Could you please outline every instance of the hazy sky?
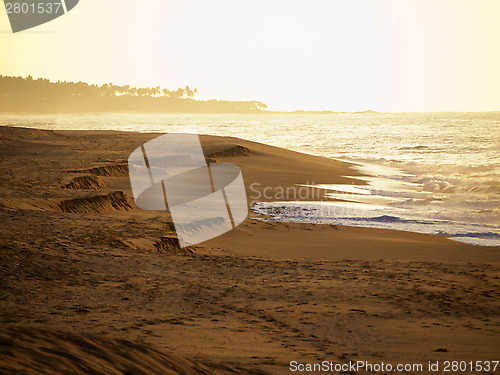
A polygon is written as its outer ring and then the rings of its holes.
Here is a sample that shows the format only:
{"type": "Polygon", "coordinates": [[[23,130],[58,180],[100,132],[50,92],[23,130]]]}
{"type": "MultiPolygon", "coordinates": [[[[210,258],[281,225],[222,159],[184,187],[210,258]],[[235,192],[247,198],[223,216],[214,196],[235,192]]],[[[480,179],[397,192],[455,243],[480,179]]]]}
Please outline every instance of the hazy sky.
{"type": "Polygon", "coordinates": [[[175,0],[80,0],[79,5],[66,15],[39,27],[15,34],[11,33],[5,9],[0,4],[0,74],[42,77],[57,80],[156,86],[171,88],[188,86],[199,89],[198,99],[262,100],[273,110],[309,109],[403,111],[459,110],[463,111],[500,110],[500,0],[317,0],[303,1],[175,0]]]}

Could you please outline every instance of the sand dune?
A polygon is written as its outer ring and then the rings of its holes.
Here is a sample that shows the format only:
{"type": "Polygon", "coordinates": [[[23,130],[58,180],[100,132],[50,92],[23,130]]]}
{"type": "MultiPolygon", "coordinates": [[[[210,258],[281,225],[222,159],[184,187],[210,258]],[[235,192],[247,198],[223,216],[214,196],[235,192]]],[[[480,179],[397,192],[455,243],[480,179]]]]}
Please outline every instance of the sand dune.
{"type": "Polygon", "coordinates": [[[105,185],[97,177],[93,176],[81,176],[74,178],[71,182],[67,184],[62,186],[63,189],[77,189],[96,190],[104,189],[105,185]]]}
{"type": "Polygon", "coordinates": [[[86,169],[74,170],[68,171],[68,173],[90,173],[99,176],[128,176],[128,165],[125,163],[116,163],[114,164],[110,164],[86,169]]]}
{"type": "Polygon", "coordinates": [[[241,374],[248,373],[234,368],[215,368],[199,363],[193,362],[171,354],[167,354],[146,345],[125,340],[112,340],[90,335],[75,334],[66,332],[24,328],[1,328],[0,333],[0,373],[5,374],[96,374],[101,373],[123,375],[153,374],[166,375],[210,375],[241,374]]]}
{"type": "Polygon", "coordinates": [[[231,147],[223,149],[219,151],[212,152],[206,155],[208,157],[215,158],[219,157],[238,156],[248,156],[253,154],[254,152],[250,149],[247,147],[239,145],[236,145],[231,147]]]}
{"type": "Polygon", "coordinates": [[[121,191],[116,191],[107,195],[102,195],[90,196],[65,200],[58,204],[58,208],[63,212],[82,213],[101,213],[114,210],[119,211],[129,211],[134,209],[134,202],[121,191]]]}

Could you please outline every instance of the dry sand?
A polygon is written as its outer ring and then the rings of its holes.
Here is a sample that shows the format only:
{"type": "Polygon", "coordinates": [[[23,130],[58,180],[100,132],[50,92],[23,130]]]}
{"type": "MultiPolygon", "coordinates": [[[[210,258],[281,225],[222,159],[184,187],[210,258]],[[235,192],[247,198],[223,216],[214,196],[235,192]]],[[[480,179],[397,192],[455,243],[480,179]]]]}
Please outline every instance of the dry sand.
{"type": "MultiPolygon", "coordinates": [[[[133,204],[125,161],[131,151],[157,134],[106,132],[60,132],[0,127],[0,322],[0,373],[75,373],[160,374],[289,373],[289,361],[303,362],[364,360],[376,363],[426,363],[431,360],[499,360],[499,249],[466,245],[438,236],[383,230],[334,226],[259,222],[248,219],[235,230],[193,248],[194,254],[174,255],[154,245],[170,231],[165,213],[139,210],[133,204]]],[[[203,148],[214,159],[240,165],[247,188],[253,182],[272,187],[309,183],[349,183],[356,174],[348,164],[232,138],[202,137],[203,148]]]]}

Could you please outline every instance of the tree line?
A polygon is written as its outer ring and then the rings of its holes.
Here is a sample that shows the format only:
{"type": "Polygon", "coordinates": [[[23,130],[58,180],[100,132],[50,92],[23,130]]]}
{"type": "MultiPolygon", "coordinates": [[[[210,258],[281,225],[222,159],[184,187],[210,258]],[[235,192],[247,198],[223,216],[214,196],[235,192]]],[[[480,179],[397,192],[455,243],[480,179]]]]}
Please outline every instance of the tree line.
{"type": "Polygon", "coordinates": [[[158,86],[154,87],[133,87],[129,85],[122,86],[111,83],[99,85],[82,82],[51,81],[44,78],[0,76],[0,112],[7,113],[77,113],[100,112],[142,112],[165,113],[256,113],[268,107],[260,101],[241,101],[209,100],[205,101],[193,99],[198,91],[187,87],[172,90],[158,86]]]}

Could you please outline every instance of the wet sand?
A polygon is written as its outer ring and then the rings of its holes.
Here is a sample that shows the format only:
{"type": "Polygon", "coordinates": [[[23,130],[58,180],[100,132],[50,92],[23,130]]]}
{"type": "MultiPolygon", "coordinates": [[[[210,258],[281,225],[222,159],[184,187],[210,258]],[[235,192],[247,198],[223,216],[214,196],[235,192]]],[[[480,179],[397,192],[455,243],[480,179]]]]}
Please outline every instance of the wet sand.
{"type": "MultiPolygon", "coordinates": [[[[51,368],[52,373],[84,372],[145,373],[289,373],[289,361],[311,363],[325,360],[345,363],[350,360],[392,363],[425,363],[438,360],[497,360],[500,324],[499,249],[467,245],[436,236],[385,230],[324,225],[269,223],[249,219],[229,233],[194,247],[192,254],[177,255],[155,245],[168,231],[169,218],[164,213],[137,209],[132,198],[125,162],[130,152],[158,134],[107,132],[59,132],[0,127],[0,245],[0,321],[0,372],[12,373],[51,368]],[[132,362],[123,352],[131,353],[132,362]]],[[[287,187],[308,183],[350,183],[357,174],[348,164],[237,139],[204,136],[201,141],[206,154],[216,161],[240,165],[247,188],[257,181],[261,187],[287,187]]]]}

